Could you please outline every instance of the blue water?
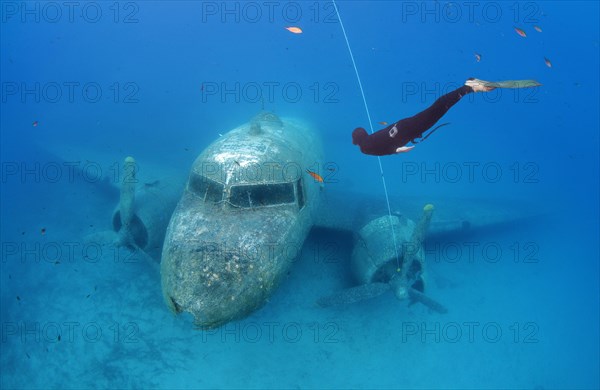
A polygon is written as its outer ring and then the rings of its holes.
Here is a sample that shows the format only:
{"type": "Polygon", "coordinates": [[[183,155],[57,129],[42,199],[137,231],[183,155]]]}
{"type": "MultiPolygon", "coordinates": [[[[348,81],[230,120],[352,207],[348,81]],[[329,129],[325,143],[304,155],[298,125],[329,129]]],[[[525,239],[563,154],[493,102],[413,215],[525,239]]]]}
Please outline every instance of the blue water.
{"type": "Polygon", "coordinates": [[[264,109],[312,123],[322,137],[326,160],[337,164],[336,182],[326,183],[324,191],[341,194],[366,193],[380,203],[384,192],[377,158],[361,154],[351,142],[351,130],[370,125],[341,27],[330,2],[80,2],[1,2],[1,242],[1,388],[448,388],[591,389],[599,387],[599,7],[597,2],[338,2],[339,9],[355,59],[374,128],[417,113],[471,76],[486,80],[535,79],[544,84],[537,89],[503,90],[466,96],[442,118],[450,123],[407,154],[381,158],[389,195],[488,202],[492,206],[516,199],[518,212],[542,217],[427,243],[428,292],[449,307],[445,316],[398,300],[391,294],[350,306],[324,309],[314,305],[317,298],[353,284],[348,268],[353,238],[326,230],[313,230],[284,282],[266,305],[246,319],[212,331],[194,331],[188,318],[172,316],[163,302],[158,274],[123,248],[93,253],[83,237],[107,230],[119,191],[96,179],[113,176],[118,166],[100,164],[97,156],[109,156],[119,163],[127,155],[185,177],[195,157],[212,141],[264,109]],[[288,26],[302,27],[303,34],[288,33],[288,26]],[[523,28],[528,37],[518,36],[513,27],[523,28]],[[68,169],[75,161],[85,171],[68,169]]]}

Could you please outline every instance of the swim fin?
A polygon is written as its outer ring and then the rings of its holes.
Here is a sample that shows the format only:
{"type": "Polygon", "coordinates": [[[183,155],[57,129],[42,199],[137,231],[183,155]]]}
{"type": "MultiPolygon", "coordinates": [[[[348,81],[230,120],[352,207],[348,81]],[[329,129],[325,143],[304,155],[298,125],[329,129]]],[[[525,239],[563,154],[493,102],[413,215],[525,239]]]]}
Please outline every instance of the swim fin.
{"type": "Polygon", "coordinates": [[[482,85],[486,87],[501,88],[522,88],[537,87],[543,85],[535,80],[508,80],[495,82],[476,79],[470,79],[464,84],[469,86],[482,85]]]}

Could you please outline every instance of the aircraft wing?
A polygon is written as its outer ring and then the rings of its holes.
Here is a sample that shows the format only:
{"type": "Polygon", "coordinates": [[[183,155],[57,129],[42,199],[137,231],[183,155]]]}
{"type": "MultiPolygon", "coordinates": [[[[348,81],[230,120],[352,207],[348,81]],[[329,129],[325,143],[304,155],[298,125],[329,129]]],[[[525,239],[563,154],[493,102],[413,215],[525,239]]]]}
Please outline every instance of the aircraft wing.
{"type": "MultiPolygon", "coordinates": [[[[533,206],[531,201],[517,200],[438,197],[408,197],[391,195],[389,199],[392,215],[404,215],[414,221],[418,221],[422,214],[423,207],[430,202],[435,208],[428,232],[428,237],[458,233],[473,232],[485,229],[498,228],[519,222],[530,221],[546,215],[545,211],[533,206]]],[[[369,194],[335,191],[328,191],[324,189],[323,199],[316,214],[315,226],[330,229],[356,232],[371,220],[388,214],[387,203],[384,196],[373,195],[369,194]]]]}
{"type": "Polygon", "coordinates": [[[123,164],[126,157],[131,155],[136,161],[137,169],[135,175],[137,191],[168,192],[174,191],[181,194],[188,175],[190,162],[186,165],[178,166],[171,161],[157,162],[157,158],[130,153],[126,150],[113,146],[96,145],[92,148],[80,145],[70,145],[62,143],[45,143],[37,147],[46,151],[53,161],[51,162],[60,165],[65,176],[72,170],[74,177],[65,179],[92,185],[100,192],[111,196],[113,200],[117,197],[124,177],[123,164]]]}
{"type": "MultiPolygon", "coordinates": [[[[525,200],[437,197],[424,196],[420,197],[391,195],[389,199],[392,214],[405,216],[417,222],[421,216],[424,205],[430,203],[434,205],[435,209],[428,232],[428,237],[458,233],[475,232],[484,229],[496,228],[535,219],[548,214],[533,202],[525,200]]],[[[321,202],[314,216],[315,227],[325,228],[356,233],[366,224],[374,219],[388,214],[386,199],[383,195],[347,191],[324,187],[322,191],[321,202]]],[[[87,175],[88,179],[98,179],[94,184],[118,197],[118,191],[122,177],[122,166],[125,157],[129,155],[126,151],[110,146],[96,146],[92,149],[80,146],[46,143],[42,146],[57,158],[59,164],[63,162],[76,163],[80,170],[79,175],[87,175]]],[[[174,189],[177,199],[183,188],[187,179],[191,160],[185,163],[169,161],[157,163],[156,158],[133,155],[138,165],[137,180],[137,190],[171,194],[174,189]]]]}

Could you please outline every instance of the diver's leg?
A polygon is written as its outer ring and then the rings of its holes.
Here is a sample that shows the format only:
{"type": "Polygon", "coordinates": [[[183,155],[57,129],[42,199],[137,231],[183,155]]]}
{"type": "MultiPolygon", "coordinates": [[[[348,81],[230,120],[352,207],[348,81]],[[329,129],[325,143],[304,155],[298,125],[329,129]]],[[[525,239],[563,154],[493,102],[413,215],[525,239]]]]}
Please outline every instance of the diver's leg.
{"type": "Polygon", "coordinates": [[[429,107],[423,111],[411,117],[404,120],[403,127],[409,130],[412,135],[416,138],[420,137],[422,133],[430,128],[455,104],[464,96],[469,93],[474,92],[474,90],[471,86],[463,85],[463,86],[440,97],[429,107]]]}
{"type": "MultiPolygon", "coordinates": [[[[393,125],[399,135],[395,143],[396,149],[396,153],[400,153],[409,151],[413,148],[404,146],[414,140],[422,137],[422,134],[429,129],[444,116],[446,112],[464,96],[469,93],[475,92],[474,88],[466,83],[466,84],[457,89],[446,94],[437,99],[432,105],[423,111],[411,117],[400,120],[393,125]]],[[[476,79],[470,79],[467,81],[476,79]]]]}

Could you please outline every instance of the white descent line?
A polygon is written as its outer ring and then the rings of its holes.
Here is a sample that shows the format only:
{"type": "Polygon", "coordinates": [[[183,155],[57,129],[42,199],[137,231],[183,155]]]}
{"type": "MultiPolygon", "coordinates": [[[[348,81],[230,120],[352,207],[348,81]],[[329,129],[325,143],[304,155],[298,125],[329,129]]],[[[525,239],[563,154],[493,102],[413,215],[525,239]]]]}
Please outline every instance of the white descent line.
{"type": "MultiPolygon", "coordinates": [[[[374,131],[366,99],[359,74],[350,45],[342,20],[337,7],[335,0],[332,0],[333,5],[337,15],[347,46],[351,59],[356,75],[367,115],[371,133],[372,135],[374,131]]],[[[385,194],[388,211],[389,221],[392,233],[394,243],[394,247],[397,263],[397,269],[400,269],[400,262],[398,254],[397,244],[394,226],[392,223],[392,217],[391,210],[386,182],[380,156],[377,156],[384,190],[385,194]]]]}

